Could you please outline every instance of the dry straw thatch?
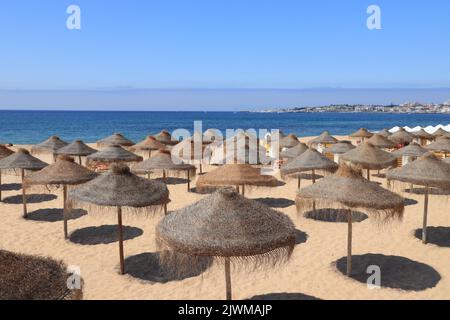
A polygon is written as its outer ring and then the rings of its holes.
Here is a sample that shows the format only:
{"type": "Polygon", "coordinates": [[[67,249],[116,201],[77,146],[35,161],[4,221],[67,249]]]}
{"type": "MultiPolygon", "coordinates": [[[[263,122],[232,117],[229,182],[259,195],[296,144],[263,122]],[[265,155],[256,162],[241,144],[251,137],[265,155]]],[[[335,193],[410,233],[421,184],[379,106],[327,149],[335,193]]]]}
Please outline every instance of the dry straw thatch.
{"type": "Polygon", "coordinates": [[[332,136],[330,134],[328,131],[325,131],[317,137],[309,141],[307,145],[312,146],[320,144],[334,144],[338,142],[338,140],[332,136]]]}
{"type": "Polygon", "coordinates": [[[168,130],[162,130],[161,132],[153,136],[158,140],[158,141],[166,145],[176,145],[179,141],[173,139],[171,135],[168,130]]]}
{"type": "Polygon", "coordinates": [[[424,148],[428,150],[437,151],[448,153],[450,153],[450,137],[442,136],[440,137],[438,137],[435,142],[431,143],[430,144],[425,146],[424,148]]]}
{"type": "Polygon", "coordinates": [[[373,133],[369,132],[366,128],[361,128],[355,132],[351,134],[350,133],[350,137],[361,138],[369,138],[373,136],[373,133]]]}
{"type": "Polygon", "coordinates": [[[419,157],[423,155],[429,151],[425,149],[418,144],[413,142],[414,143],[412,143],[393,152],[391,153],[398,157],[406,156],[411,157],[419,157]]]}
{"type": "Polygon", "coordinates": [[[387,138],[393,134],[386,128],[382,130],[377,133],[387,138]]]}
{"type": "Polygon", "coordinates": [[[338,166],[336,163],[314,149],[309,149],[296,158],[281,166],[281,173],[282,177],[306,171],[318,170],[329,171],[334,171],[338,166]]]}
{"type": "MultiPolygon", "coordinates": [[[[422,240],[425,244],[427,240],[426,232],[427,228],[428,200],[429,188],[433,187],[450,190],[450,165],[440,160],[431,153],[427,153],[416,160],[407,164],[402,167],[393,169],[388,171],[386,176],[389,181],[393,180],[400,181],[405,183],[414,184],[425,186],[424,212],[423,219],[422,240]]],[[[394,186],[391,182],[390,186],[394,186]]]]}
{"type": "Polygon", "coordinates": [[[414,138],[414,136],[406,131],[404,128],[399,128],[399,130],[391,135],[390,137],[389,135],[389,139],[396,144],[404,145],[412,142],[414,138]]]}
{"type": "Polygon", "coordinates": [[[113,145],[117,145],[127,147],[134,145],[134,142],[129,139],[125,137],[120,133],[115,133],[112,135],[97,141],[96,143],[98,147],[107,147],[113,145]]]}
{"type": "Polygon", "coordinates": [[[121,275],[125,273],[123,244],[122,210],[128,211],[136,213],[147,214],[163,207],[166,209],[166,205],[169,200],[169,191],[166,185],[160,181],[144,179],[132,174],[129,168],[123,164],[113,164],[109,172],[98,177],[76,188],[69,192],[69,201],[70,207],[79,206],[83,207],[87,206],[90,214],[95,210],[100,211],[105,211],[116,208],[118,217],[119,250],[120,266],[121,275]]]}
{"type": "Polygon", "coordinates": [[[437,137],[441,136],[445,136],[450,132],[448,132],[445,130],[441,128],[438,128],[434,133],[433,131],[433,136],[437,137]]]}
{"type": "MultiPolygon", "coordinates": [[[[66,142],[62,140],[57,136],[51,136],[51,137],[44,141],[31,147],[31,154],[36,154],[49,153],[54,155],[57,150],[67,145],[67,142],[66,142]]],[[[55,156],[53,160],[56,160],[55,156]]]]}
{"type": "Polygon", "coordinates": [[[76,140],[71,143],[59,149],[54,153],[58,155],[77,156],[87,156],[96,152],[98,151],[94,149],[85,144],[82,140],[76,140]]]}
{"type": "Polygon", "coordinates": [[[334,144],[329,147],[324,149],[323,152],[326,153],[339,154],[343,154],[351,150],[357,148],[349,141],[343,140],[345,141],[339,141],[338,143],[334,144]]]}
{"type": "Polygon", "coordinates": [[[105,162],[109,163],[114,162],[138,162],[143,160],[143,158],[125,149],[118,145],[111,145],[95,153],[88,156],[87,159],[88,164],[90,161],[105,162]]]}
{"type": "Polygon", "coordinates": [[[167,215],[156,227],[156,237],[158,246],[166,252],[163,257],[163,261],[169,269],[178,272],[185,269],[191,268],[196,261],[192,256],[200,262],[202,257],[214,257],[225,264],[227,299],[231,299],[231,286],[230,263],[257,268],[276,265],[289,259],[295,244],[295,227],[290,218],[282,213],[274,210],[259,202],[245,198],[230,189],[223,189],[191,205],[167,215]]]}
{"type": "Polygon", "coordinates": [[[219,186],[242,186],[242,192],[245,192],[244,186],[265,187],[273,187],[279,185],[279,181],[274,176],[261,174],[261,169],[253,167],[248,164],[227,164],[207,173],[204,175],[198,177],[196,185],[197,192],[203,193],[204,192],[209,192],[219,186]]]}
{"type": "Polygon", "coordinates": [[[13,151],[7,147],[3,145],[0,145],[0,160],[8,156],[9,156],[15,152],[13,151]]]}
{"type": "Polygon", "coordinates": [[[384,217],[384,222],[392,218],[401,218],[404,210],[404,199],[398,195],[381,187],[377,183],[369,181],[363,178],[359,172],[343,164],[335,173],[322,179],[318,182],[312,185],[299,190],[296,197],[296,205],[299,213],[309,211],[316,206],[316,202],[322,207],[341,207],[347,210],[348,225],[347,262],[347,275],[351,275],[352,217],[352,210],[360,208],[365,209],[365,211],[379,218],[384,217]]]}
{"type": "MultiPolygon", "coordinates": [[[[66,265],[60,261],[56,261],[52,259],[15,253],[3,250],[0,250],[0,300],[77,300],[82,299],[82,288],[79,289],[69,290],[67,286],[68,273],[66,265]]],[[[83,283],[80,278],[80,285],[83,283]]]]}
{"type": "Polygon", "coordinates": [[[435,139],[434,135],[431,134],[427,132],[424,129],[420,129],[419,131],[411,133],[416,137],[422,139],[430,140],[434,140],[435,139]]]}
{"type": "Polygon", "coordinates": [[[308,148],[306,144],[299,142],[296,146],[289,148],[285,150],[280,153],[281,158],[285,158],[290,159],[295,158],[299,156],[309,149],[308,148]]]}
{"type": "Polygon", "coordinates": [[[381,148],[392,148],[396,146],[396,144],[387,138],[379,134],[374,134],[372,137],[367,140],[367,141],[376,147],[381,148]]]}
{"type": "Polygon", "coordinates": [[[156,138],[152,136],[149,136],[140,142],[130,148],[131,151],[148,151],[149,158],[151,155],[152,151],[160,150],[161,149],[165,149],[166,145],[157,140],[156,139],[156,138]]]}
{"type": "Polygon", "coordinates": [[[280,149],[285,148],[290,148],[294,147],[300,143],[297,136],[294,134],[290,134],[286,136],[279,139],[279,145],[280,149]]]}
{"type": "Polygon", "coordinates": [[[56,163],[50,165],[41,170],[31,174],[24,178],[24,184],[25,190],[33,186],[48,186],[63,187],[63,216],[64,234],[65,238],[68,238],[67,218],[68,213],[67,206],[67,185],[75,185],[84,183],[97,177],[96,173],[75,163],[72,158],[65,156],[59,156],[56,163]]]}
{"type": "Polygon", "coordinates": [[[367,142],[354,149],[349,151],[341,156],[342,160],[348,161],[361,167],[368,170],[375,169],[379,170],[385,168],[395,165],[397,160],[395,156],[388,152],[382,150],[376,147],[369,142],[367,142]]]}

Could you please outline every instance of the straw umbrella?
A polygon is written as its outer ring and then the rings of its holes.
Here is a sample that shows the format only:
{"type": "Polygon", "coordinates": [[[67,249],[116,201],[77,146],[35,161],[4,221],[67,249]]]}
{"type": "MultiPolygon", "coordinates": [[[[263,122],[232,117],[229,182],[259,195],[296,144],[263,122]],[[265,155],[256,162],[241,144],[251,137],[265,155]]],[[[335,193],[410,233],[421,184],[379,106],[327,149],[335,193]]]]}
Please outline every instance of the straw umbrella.
{"type": "MultiPolygon", "coordinates": [[[[9,156],[15,152],[11,150],[5,146],[0,144],[0,160],[9,156]]],[[[2,182],[1,177],[1,168],[0,170],[0,203],[2,200],[2,191],[1,186],[2,182]]]]}
{"type": "Polygon", "coordinates": [[[399,128],[399,130],[391,135],[390,137],[389,135],[389,139],[397,145],[403,145],[411,143],[413,141],[414,137],[413,135],[409,133],[403,128],[399,128]]]}
{"type": "Polygon", "coordinates": [[[297,174],[298,182],[298,187],[300,187],[301,180],[300,173],[306,171],[311,171],[313,183],[315,183],[316,179],[315,172],[317,170],[332,171],[336,170],[338,166],[336,163],[317,151],[313,149],[309,149],[296,158],[281,166],[281,177],[288,176],[293,174],[297,174]]]}
{"type": "Polygon", "coordinates": [[[289,148],[285,150],[280,153],[281,158],[293,159],[299,156],[303,153],[308,150],[308,148],[306,144],[299,142],[296,146],[289,148]]]}
{"type": "Polygon", "coordinates": [[[108,172],[76,188],[69,192],[69,204],[72,206],[87,204],[90,209],[90,213],[95,208],[90,205],[94,205],[97,210],[104,210],[108,211],[113,208],[117,209],[118,221],[119,248],[120,268],[121,275],[125,273],[123,242],[122,211],[128,211],[140,214],[144,214],[156,209],[163,207],[169,200],[169,192],[166,185],[160,181],[144,179],[137,176],[131,173],[129,167],[123,164],[114,164],[108,172]]]}
{"type": "Polygon", "coordinates": [[[174,146],[171,150],[172,155],[174,155],[180,158],[185,161],[192,163],[199,163],[199,170],[202,174],[202,163],[206,154],[205,150],[207,150],[207,146],[211,144],[212,142],[204,140],[200,132],[196,132],[189,138],[185,139],[174,146]]]}
{"type": "Polygon", "coordinates": [[[345,153],[351,150],[357,148],[349,141],[343,140],[324,149],[323,152],[326,154],[331,152],[334,156],[334,162],[339,163],[340,156],[345,153]]]}
{"type": "Polygon", "coordinates": [[[98,151],[90,147],[80,140],[76,140],[71,143],[57,150],[56,150],[55,154],[58,155],[62,155],[78,157],[79,163],[81,166],[82,162],[81,156],[85,156],[84,157],[94,153],[98,151]]]}
{"type": "Polygon", "coordinates": [[[300,143],[297,136],[293,134],[289,134],[288,136],[281,138],[280,137],[279,144],[280,149],[286,148],[290,148],[294,147],[300,143]]]}
{"type": "Polygon", "coordinates": [[[132,151],[146,151],[148,152],[148,156],[150,159],[152,152],[153,151],[154,151],[167,148],[166,147],[166,145],[158,141],[155,137],[151,136],[149,136],[129,149],[132,151]]]}
{"type": "Polygon", "coordinates": [[[216,138],[219,137],[222,139],[223,139],[223,137],[219,129],[207,129],[203,134],[203,140],[206,142],[210,143],[214,143],[216,138]]]}
{"type": "Polygon", "coordinates": [[[117,145],[111,145],[91,155],[87,156],[86,166],[94,168],[98,162],[103,163],[109,164],[122,162],[126,163],[133,162],[139,162],[143,160],[143,158],[117,145]]]}
{"type": "Polygon", "coordinates": [[[409,163],[402,167],[393,169],[387,172],[387,177],[388,181],[395,180],[407,183],[425,186],[423,223],[422,238],[423,243],[427,242],[426,235],[428,207],[429,188],[434,187],[447,190],[450,190],[450,164],[440,160],[431,153],[427,153],[415,161],[409,163]]]}
{"type": "Polygon", "coordinates": [[[163,179],[166,180],[166,175],[177,175],[180,173],[186,173],[188,181],[187,185],[188,193],[190,190],[190,186],[191,178],[195,176],[196,170],[195,166],[189,164],[183,163],[183,161],[177,157],[173,156],[170,151],[166,150],[161,150],[152,157],[146,160],[135,165],[131,168],[133,172],[140,174],[147,174],[154,171],[162,171],[163,179]]]}
{"type": "MultiPolygon", "coordinates": [[[[414,160],[428,152],[429,151],[422,147],[418,144],[414,142],[410,144],[391,153],[398,157],[404,157],[408,159],[409,160],[414,160]]],[[[402,162],[406,163],[410,161],[402,161],[402,162]]]]}
{"type": "Polygon", "coordinates": [[[98,147],[105,147],[113,145],[120,145],[118,146],[128,147],[134,145],[134,142],[125,137],[120,133],[115,133],[112,135],[107,137],[100,140],[96,142],[98,147]]]}
{"type": "Polygon", "coordinates": [[[288,216],[254,200],[247,199],[230,189],[223,189],[193,204],[164,217],[158,224],[156,228],[156,238],[158,246],[165,252],[162,259],[169,269],[179,272],[184,269],[190,269],[206,257],[212,257],[219,261],[224,263],[226,291],[226,300],[232,299],[230,266],[240,264],[247,265],[251,263],[260,268],[270,265],[272,266],[287,261],[290,257],[295,244],[295,226],[288,216]]]}
{"type": "Polygon", "coordinates": [[[377,133],[387,138],[392,135],[390,131],[389,130],[385,128],[385,129],[382,130],[377,133]]]}
{"type": "Polygon", "coordinates": [[[436,138],[436,141],[424,147],[425,149],[434,151],[439,152],[443,152],[445,158],[447,155],[447,153],[450,153],[450,137],[443,136],[436,138]]]}
{"type": "Polygon", "coordinates": [[[309,141],[308,144],[309,146],[313,146],[321,144],[327,145],[330,144],[334,144],[338,142],[338,140],[332,136],[330,134],[328,131],[324,131],[317,137],[309,141]]]}
{"type": "Polygon", "coordinates": [[[350,162],[359,166],[362,168],[367,170],[367,179],[370,180],[370,170],[378,170],[386,168],[395,165],[397,160],[395,156],[388,152],[382,150],[374,146],[369,142],[367,142],[354,149],[349,151],[341,156],[342,160],[350,162]]]}
{"type": "Polygon", "coordinates": [[[425,145],[427,142],[428,141],[432,141],[435,139],[434,135],[431,134],[425,131],[424,129],[420,129],[419,131],[415,132],[413,132],[413,136],[417,139],[418,139],[421,145],[425,145]]]}
{"type": "Polygon", "coordinates": [[[387,138],[379,134],[374,134],[372,137],[367,140],[367,141],[376,147],[383,149],[387,149],[394,148],[396,144],[387,138]]]}
{"type": "Polygon", "coordinates": [[[208,192],[212,186],[235,186],[238,192],[241,186],[243,196],[245,193],[245,186],[266,187],[273,187],[278,185],[279,181],[274,176],[261,174],[261,169],[253,167],[248,164],[227,164],[198,177],[196,184],[196,188],[198,192],[208,192]]]}
{"type": "Polygon", "coordinates": [[[49,153],[52,154],[54,162],[56,159],[55,152],[59,149],[67,145],[67,142],[66,142],[62,140],[57,136],[51,136],[51,137],[44,141],[31,147],[31,154],[49,153]]]}
{"type": "Polygon", "coordinates": [[[154,136],[158,141],[166,145],[176,145],[179,141],[173,139],[171,135],[168,130],[162,130],[162,131],[154,136]]]}
{"type": "Polygon", "coordinates": [[[13,170],[15,173],[15,170],[19,169],[21,173],[22,185],[23,215],[25,219],[27,216],[26,191],[24,185],[25,170],[34,171],[40,170],[47,166],[48,164],[34,157],[26,150],[21,148],[16,152],[7,157],[0,160],[0,170],[13,170]]]}
{"type": "Polygon", "coordinates": [[[404,208],[404,199],[398,195],[381,187],[375,182],[368,181],[362,177],[360,173],[352,169],[343,163],[335,174],[325,177],[318,182],[310,186],[298,190],[296,198],[296,204],[298,212],[304,212],[310,210],[311,206],[318,202],[324,207],[337,206],[342,207],[347,210],[348,226],[347,259],[347,275],[351,277],[352,237],[352,210],[359,208],[365,209],[369,214],[372,213],[377,217],[385,215],[385,219],[397,217],[401,219],[404,208]]]}
{"type": "Polygon", "coordinates": [[[373,136],[373,133],[369,132],[366,128],[360,128],[360,129],[350,135],[350,137],[357,138],[361,138],[361,142],[363,143],[366,138],[369,138],[373,136]]]}
{"type": "Polygon", "coordinates": [[[436,137],[442,136],[446,136],[449,132],[448,132],[440,127],[441,128],[438,128],[434,133],[433,131],[433,136],[436,137]]]}
{"type": "Polygon", "coordinates": [[[26,189],[36,185],[53,186],[57,187],[62,186],[63,190],[63,207],[64,229],[64,237],[68,239],[67,217],[68,213],[67,204],[67,190],[68,186],[78,185],[94,179],[98,174],[73,162],[73,158],[66,156],[59,156],[54,164],[52,164],[39,171],[33,173],[25,177],[24,184],[26,189]]]}

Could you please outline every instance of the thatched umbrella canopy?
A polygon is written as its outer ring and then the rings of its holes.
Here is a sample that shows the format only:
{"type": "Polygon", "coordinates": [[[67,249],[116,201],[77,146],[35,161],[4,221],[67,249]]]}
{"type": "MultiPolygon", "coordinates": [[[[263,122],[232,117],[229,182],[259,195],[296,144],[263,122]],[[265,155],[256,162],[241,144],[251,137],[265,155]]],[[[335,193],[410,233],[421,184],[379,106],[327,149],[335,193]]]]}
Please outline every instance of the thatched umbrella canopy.
{"type": "Polygon", "coordinates": [[[3,170],[13,171],[20,170],[21,174],[22,184],[22,191],[23,211],[23,215],[26,219],[27,215],[26,194],[24,184],[25,170],[30,171],[35,171],[40,170],[47,166],[48,164],[31,155],[26,149],[21,149],[7,157],[0,160],[0,172],[3,170]]]}
{"type": "Polygon", "coordinates": [[[295,158],[299,156],[309,149],[308,148],[306,144],[299,142],[296,146],[289,148],[285,150],[280,153],[281,158],[285,158],[290,159],[295,158]]]}
{"type": "Polygon", "coordinates": [[[31,154],[49,153],[53,155],[54,156],[54,160],[56,160],[55,156],[55,152],[59,149],[67,145],[68,143],[62,140],[57,136],[51,136],[51,137],[44,141],[31,147],[31,154]]]}
{"type": "Polygon", "coordinates": [[[107,137],[100,140],[96,142],[98,147],[107,147],[113,145],[117,145],[125,147],[128,147],[134,145],[135,143],[121,134],[122,133],[115,133],[112,135],[107,137]]]}
{"type": "Polygon", "coordinates": [[[378,217],[384,215],[386,219],[393,218],[401,218],[404,210],[404,199],[398,195],[381,187],[375,182],[368,181],[362,177],[360,173],[352,169],[343,163],[335,174],[325,177],[318,182],[310,186],[300,189],[296,197],[296,204],[298,212],[304,212],[309,210],[318,202],[324,207],[339,206],[347,209],[348,225],[347,267],[347,275],[351,276],[352,220],[352,210],[362,208],[378,217]]]}
{"type": "Polygon", "coordinates": [[[442,136],[446,136],[449,132],[448,132],[440,127],[441,128],[438,128],[434,133],[433,131],[433,136],[436,137],[442,136]]]}
{"type": "Polygon", "coordinates": [[[338,140],[332,136],[330,134],[328,131],[325,131],[317,137],[309,141],[308,144],[309,146],[313,146],[319,144],[334,144],[338,142],[338,140]]]}
{"type": "Polygon", "coordinates": [[[175,145],[180,142],[178,141],[173,139],[171,135],[168,130],[162,130],[162,131],[154,136],[158,141],[166,145],[175,145]]]}
{"type": "Polygon", "coordinates": [[[221,140],[223,140],[223,137],[221,132],[217,129],[207,129],[203,134],[203,140],[206,142],[213,143],[218,138],[216,137],[221,137],[221,140]]]}
{"type": "Polygon", "coordinates": [[[409,133],[403,128],[399,128],[399,130],[391,135],[389,138],[391,141],[398,145],[403,145],[411,143],[413,141],[414,137],[413,135],[409,133]]]}
{"type": "Polygon", "coordinates": [[[306,171],[312,171],[312,175],[313,183],[315,183],[315,170],[332,171],[337,170],[338,166],[336,163],[314,149],[309,149],[299,156],[282,165],[280,170],[282,177],[288,176],[293,174],[297,174],[298,182],[298,187],[300,187],[300,173],[306,171]]]}
{"type": "Polygon", "coordinates": [[[351,162],[351,163],[359,166],[364,169],[367,169],[367,179],[371,180],[370,179],[370,170],[374,169],[378,170],[392,166],[396,164],[397,158],[390,153],[382,150],[376,147],[369,142],[367,142],[354,149],[349,151],[341,156],[342,160],[351,162]]]}
{"type": "Polygon", "coordinates": [[[450,153],[450,137],[442,136],[438,138],[437,137],[436,141],[430,144],[425,146],[424,148],[428,150],[437,151],[439,152],[450,153]]]}
{"type": "Polygon", "coordinates": [[[49,258],[27,255],[0,250],[0,300],[82,300],[82,279],[80,278],[75,280],[73,289],[68,289],[68,273],[67,266],[61,261],[57,261],[49,258]]]}
{"type": "Polygon", "coordinates": [[[391,153],[398,157],[407,156],[416,158],[421,156],[428,152],[429,151],[422,147],[418,144],[413,142],[407,146],[404,147],[393,152],[391,153]]]}
{"type": "Polygon", "coordinates": [[[363,143],[365,138],[369,138],[373,136],[373,133],[369,132],[366,128],[361,128],[355,132],[351,134],[350,133],[350,137],[357,138],[361,138],[361,140],[363,143]]]}
{"type": "Polygon", "coordinates": [[[211,143],[211,141],[205,141],[202,136],[200,132],[196,132],[189,138],[185,139],[174,146],[171,151],[172,155],[174,155],[184,160],[184,161],[198,163],[199,167],[200,173],[202,173],[202,163],[206,155],[205,151],[211,143]]]}
{"type": "Polygon", "coordinates": [[[343,154],[347,152],[356,148],[350,141],[342,140],[344,141],[339,141],[338,143],[334,144],[329,147],[324,149],[324,153],[341,154],[343,154]]]}
{"type": "Polygon", "coordinates": [[[430,186],[446,190],[450,190],[450,164],[440,160],[431,153],[427,153],[415,161],[407,164],[402,167],[393,169],[388,171],[386,176],[388,181],[395,180],[407,183],[425,186],[425,190],[424,213],[423,220],[422,239],[423,243],[426,243],[427,214],[428,212],[428,195],[430,186]]]}
{"type": "Polygon", "coordinates": [[[381,148],[391,148],[395,147],[396,144],[387,138],[379,134],[374,134],[372,137],[367,140],[367,142],[369,142],[376,147],[381,148]]]}
{"type": "Polygon", "coordinates": [[[418,130],[420,131],[414,132],[413,131],[413,135],[418,138],[428,140],[433,140],[435,139],[434,135],[431,134],[427,132],[423,129],[418,130]]]}
{"type": "Polygon", "coordinates": [[[94,149],[85,144],[82,140],[76,140],[71,143],[57,150],[56,150],[55,154],[58,155],[74,156],[78,157],[80,166],[82,164],[81,157],[83,156],[87,156],[96,152],[98,151],[94,149]]]}
{"type": "Polygon", "coordinates": [[[300,143],[297,136],[293,134],[289,134],[288,136],[281,138],[280,137],[279,144],[279,148],[281,149],[286,148],[290,148],[294,147],[300,143]]]}
{"type": "Polygon", "coordinates": [[[105,148],[95,153],[88,156],[87,158],[86,165],[91,168],[95,168],[98,163],[104,163],[108,164],[115,163],[120,163],[125,162],[123,163],[134,162],[139,162],[143,160],[143,158],[117,145],[113,145],[105,148]]]}
{"type": "Polygon", "coordinates": [[[201,193],[210,191],[213,187],[236,186],[237,191],[241,185],[241,187],[243,196],[245,193],[245,186],[270,187],[278,186],[279,182],[274,176],[261,174],[261,169],[253,167],[248,164],[226,164],[226,165],[219,167],[214,170],[209,172],[204,175],[198,177],[196,184],[196,190],[201,193]]]}
{"type": "Polygon", "coordinates": [[[119,248],[120,266],[121,275],[125,273],[123,247],[122,210],[123,209],[137,213],[147,213],[152,209],[164,207],[169,200],[169,191],[166,185],[160,181],[141,178],[131,173],[129,167],[123,164],[113,164],[109,172],[98,177],[80,186],[69,192],[69,203],[73,206],[80,204],[94,205],[98,209],[109,210],[113,208],[117,209],[118,219],[119,248]]]}
{"type": "Polygon", "coordinates": [[[68,210],[67,207],[67,186],[78,185],[96,178],[98,174],[82,166],[75,163],[73,159],[67,156],[58,156],[56,163],[50,165],[39,171],[33,173],[25,177],[24,184],[25,188],[29,188],[36,185],[63,187],[63,206],[64,228],[64,235],[66,239],[68,238],[67,219],[68,210]]]}
{"type": "MultiPolygon", "coordinates": [[[[5,146],[0,144],[0,160],[9,156],[15,152],[5,146]]],[[[1,183],[2,185],[1,176],[1,168],[0,170],[0,203],[2,200],[2,194],[1,183]]]]}
{"type": "Polygon", "coordinates": [[[166,250],[166,256],[162,260],[168,264],[169,269],[182,270],[186,268],[190,268],[205,257],[214,257],[225,264],[226,293],[227,300],[231,300],[232,296],[231,289],[230,263],[237,264],[253,264],[257,267],[263,267],[267,265],[275,265],[286,261],[290,258],[295,242],[295,226],[288,216],[254,200],[247,199],[230,189],[223,189],[191,205],[165,216],[156,227],[156,237],[159,247],[166,250]]]}
{"type": "Polygon", "coordinates": [[[184,173],[187,175],[188,183],[187,182],[188,193],[190,190],[190,186],[191,178],[195,176],[196,171],[196,167],[193,165],[185,163],[179,158],[171,154],[171,152],[167,150],[161,150],[155,154],[155,155],[148,159],[135,165],[131,168],[133,172],[140,174],[148,174],[155,171],[161,171],[163,175],[163,179],[166,180],[166,175],[179,175],[180,173],[184,173]]]}
{"type": "Polygon", "coordinates": [[[392,134],[389,130],[385,128],[385,129],[382,130],[377,133],[387,138],[388,137],[392,135],[392,134]]]}
{"type": "Polygon", "coordinates": [[[159,141],[154,137],[153,136],[149,136],[140,142],[130,148],[131,151],[148,151],[148,157],[150,158],[153,150],[154,151],[164,149],[166,148],[166,145],[159,141]]]}

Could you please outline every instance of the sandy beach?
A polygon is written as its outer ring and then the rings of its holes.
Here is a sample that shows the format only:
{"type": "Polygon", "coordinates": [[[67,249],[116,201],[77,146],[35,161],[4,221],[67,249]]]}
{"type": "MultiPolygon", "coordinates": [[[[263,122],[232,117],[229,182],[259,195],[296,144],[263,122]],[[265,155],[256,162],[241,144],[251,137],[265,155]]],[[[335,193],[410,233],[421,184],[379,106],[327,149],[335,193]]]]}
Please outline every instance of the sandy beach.
{"type": "MultiPolygon", "coordinates": [[[[353,250],[355,269],[359,268],[358,262],[369,254],[376,254],[374,261],[387,265],[381,269],[381,289],[369,289],[365,283],[345,277],[336,267],[335,262],[346,256],[347,224],[343,223],[317,221],[297,215],[294,201],[297,188],[297,180],[288,180],[284,186],[249,190],[246,196],[253,199],[260,199],[286,214],[293,220],[298,230],[298,243],[289,262],[285,265],[272,269],[250,272],[232,269],[233,299],[240,299],[284,293],[283,298],[353,299],[450,299],[450,207],[447,196],[430,195],[429,219],[429,244],[425,245],[413,233],[422,226],[423,196],[419,194],[401,193],[407,200],[403,221],[381,224],[370,218],[353,225],[353,250]],[[398,285],[398,278],[406,279],[410,286],[398,285]],[[389,277],[395,273],[394,279],[389,277]]],[[[62,208],[62,191],[52,192],[28,203],[29,219],[25,221],[22,215],[20,177],[3,175],[2,182],[5,186],[0,204],[0,241],[2,249],[22,253],[45,256],[64,261],[68,265],[79,266],[84,280],[84,299],[224,299],[225,286],[223,268],[214,265],[199,275],[181,280],[162,282],[151,277],[152,267],[145,263],[145,258],[156,252],[154,227],[163,214],[152,217],[124,216],[125,236],[126,240],[124,244],[127,267],[131,272],[124,276],[118,274],[118,249],[116,240],[104,241],[99,244],[95,235],[115,234],[117,219],[115,212],[108,214],[82,215],[69,221],[70,240],[64,240],[61,212],[50,214],[47,209],[62,208]]],[[[168,211],[179,209],[206,196],[192,192],[188,194],[185,183],[168,184],[171,200],[168,211]]],[[[40,159],[51,163],[51,156],[39,155],[40,159]]],[[[386,184],[385,180],[373,175],[372,180],[386,184]]],[[[311,184],[311,180],[302,180],[302,187],[311,184]]],[[[205,166],[204,171],[210,171],[211,167],[205,166]]],[[[310,138],[302,138],[305,143],[310,138]]],[[[337,139],[348,139],[341,136],[337,139]]]]}

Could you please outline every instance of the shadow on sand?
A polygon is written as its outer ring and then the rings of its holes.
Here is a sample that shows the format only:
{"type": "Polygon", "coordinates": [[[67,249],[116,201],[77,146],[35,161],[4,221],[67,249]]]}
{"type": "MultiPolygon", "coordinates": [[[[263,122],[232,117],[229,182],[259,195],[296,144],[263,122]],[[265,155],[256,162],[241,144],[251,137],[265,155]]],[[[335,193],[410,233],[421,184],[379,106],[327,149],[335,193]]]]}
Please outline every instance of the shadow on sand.
{"type": "Polygon", "coordinates": [[[321,299],[308,295],[300,293],[288,293],[285,292],[281,293],[272,293],[254,296],[246,300],[321,300],[321,299]]]}
{"type": "Polygon", "coordinates": [[[165,181],[163,180],[164,179],[160,177],[154,180],[165,182],[165,184],[170,185],[187,184],[188,180],[189,179],[184,178],[172,177],[167,177],[165,181]]]}
{"type": "MultiPolygon", "coordinates": [[[[415,187],[411,189],[411,188],[404,189],[404,192],[414,194],[420,195],[424,195],[425,193],[425,188],[419,187],[415,187]]],[[[429,188],[429,194],[432,195],[450,195],[450,190],[446,190],[435,188],[429,188]]]]}
{"type": "Polygon", "coordinates": [[[404,198],[404,205],[407,206],[414,205],[418,203],[419,202],[415,200],[410,198],[404,198]]]}
{"type": "Polygon", "coordinates": [[[295,230],[295,235],[296,239],[295,244],[298,245],[306,242],[308,237],[307,233],[304,232],[298,229],[295,230]]]}
{"type": "Polygon", "coordinates": [[[17,183],[11,183],[9,184],[4,184],[0,185],[0,190],[3,191],[18,191],[22,189],[22,185],[17,183]]]}
{"type": "Polygon", "coordinates": [[[296,203],[292,200],[284,198],[275,198],[265,197],[267,198],[262,198],[252,199],[254,200],[262,203],[270,207],[275,208],[286,208],[295,204],[296,203]]]}
{"type": "MultiPolygon", "coordinates": [[[[373,274],[367,272],[367,268],[372,265],[379,267],[381,272],[381,288],[388,288],[400,289],[408,291],[419,291],[433,288],[441,280],[441,276],[435,269],[428,265],[399,256],[388,256],[380,254],[367,254],[363,255],[356,255],[352,256],[352,278],[362,283],[367,283],[368,278],[373,274]]],[[[336,261],[336,267],[341,273],[346,274],[347,257],[343,257],[336,261]]]]}
{"type": "MultiPolygon", "coordinates": [[[[432,227],[427,227],[427,243],[433,244],[442,247],[450,247],[450,227],[434,227],[430,226],[432,227]]],[[[421,240],[422,238],[422,228],[415,230],[414,235],[417,238],[421,240]]]]}
{"type": "Polygon", "coordinates": [[[175,274],[166,269],[161,263],[160,258],[160,252],[149,252],[127,257],[125,260],[126,273],[131,277],[146,281],[162,283],[166,283],[172,281],[179,281],[188,278],[197,276],[203,273],[211,266],[213,259],[205,257],[201,264],[196,268],[192,268],[181,274],[175,274]]]}
{"type": "MultiPolygon", "coordinates": [[[[69,238],[71,242],[83,245],[89,245],[108,244],[118,242],[118,225],[103,225],[101,226],[97,226],[84,228],[73,231],[70,235],[69,238]]],[[[124,241],[132,239],[142,235],[143,234],[143,230],[137,227],[123,226],[123,237],[124,241]]]]}
{"type": "MultiPolygon", "coordinates": [[[[38,221],[50,222],[54,222],[63,221],[63,209],[55,208],[49,208],[45,209],[41,209],[28,213],[27,220],[38,221]]],[[[68,213],[68,220],[73,220],[83,217],[81,216],[87,215],[87,211],[80,209],[74,209],[68,213]]]]}
{"type": "MultiPolygon", "coordinates": [[[[338,222],[347,223],[347,214],[346,210],[340,209],[326,208],[318,209],[314,211],[309,211],[304,213],[304,217],[306,218],[324,222],[338,222]]],[[[352,222],[361,222],[367,219],[368,217],[367,215],[361,212],[356,211],[352,211],[352,222]]]]}
{"type": "MultiPolygon", "coordinates": [[[[30,194],[25,196],[28,204],[35,204],[50,201],[57,199],[57,196],[52,194],[30,194]]],[[[3,199],[3,202],[7,204],[22,204],[22,195],[14,195],[16,196],[11,196],[3,199]]]]}

